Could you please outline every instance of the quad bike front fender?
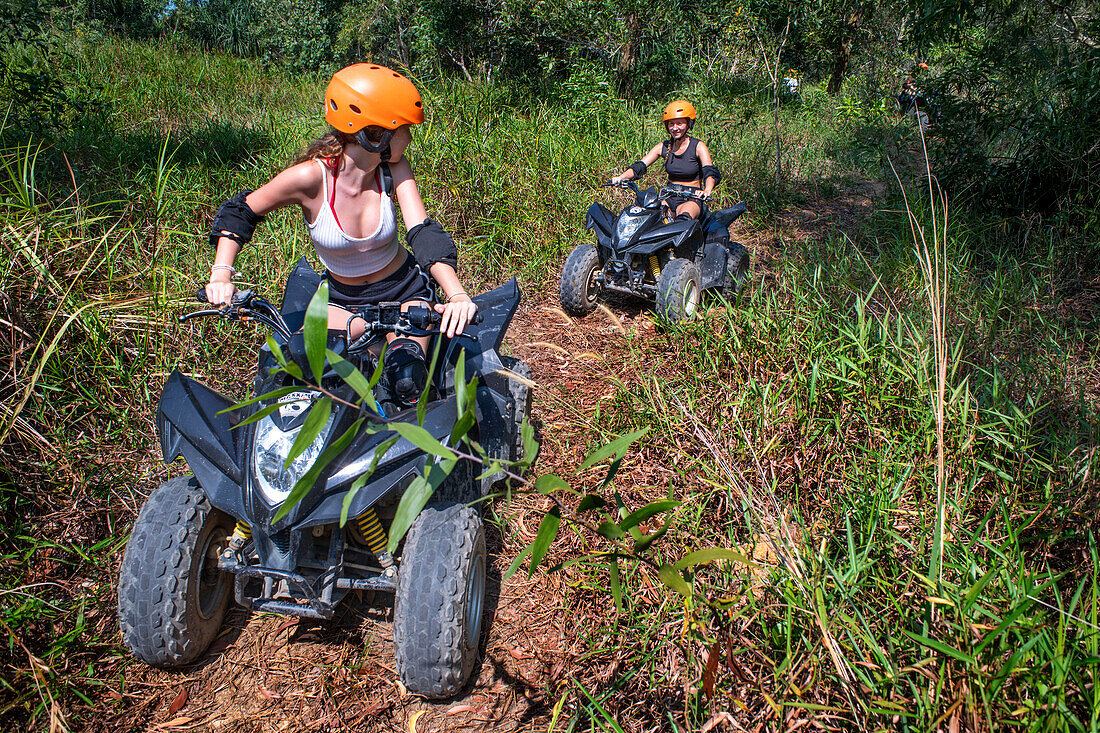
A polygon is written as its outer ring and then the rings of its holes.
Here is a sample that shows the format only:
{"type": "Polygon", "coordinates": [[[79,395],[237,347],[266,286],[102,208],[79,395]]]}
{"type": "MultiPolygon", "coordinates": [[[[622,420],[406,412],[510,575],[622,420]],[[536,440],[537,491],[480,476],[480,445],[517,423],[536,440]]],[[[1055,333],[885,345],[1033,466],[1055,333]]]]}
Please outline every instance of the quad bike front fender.
{"type": "Polygon", "coordinates": [[[675,250],[678,256],[688,259],[692,259],[701,239],[699,224],[696,220],[678,220],[642,234],[634,244],[624,250],[624,254],[639,255],[647,255],[670,247],[675,250]]]}
{"type": "Polygon", "coordinates": [[[590,207],[586,216],[586,229],[591,230],[595,233],[598,242],[602,247],[610,249],[616,218],[614,214],[599,202],[595,202],[590,207]]]}
{"type": "Polygon", "coordinates": [[[237,518],[244,518],[246,514],[241,486],[252,436],[251,426],[233,429],[242,416],[236,411],[225,412],[235,402],[174,369],[164,386],[158,408],[156,422],[163,459],[169,463],[182,455],[213,505],[237,518]]]}

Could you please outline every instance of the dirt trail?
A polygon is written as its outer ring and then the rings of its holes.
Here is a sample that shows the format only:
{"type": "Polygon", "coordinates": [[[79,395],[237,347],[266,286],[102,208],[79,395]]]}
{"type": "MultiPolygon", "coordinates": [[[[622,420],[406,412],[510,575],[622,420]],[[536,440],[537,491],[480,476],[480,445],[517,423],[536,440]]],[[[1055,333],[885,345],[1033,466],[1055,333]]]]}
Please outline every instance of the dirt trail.
{"type": "MultiPolygon", "coordinates": [[[[560,683],[574,675],[600,679],[612,676],[586,669],[584,630],[608,612],[574,590],[565,575],[516,573],[501,585],[499,579],[517,553],[532,540],[539,521],[540,498],[527,497],[497,510],[510,521],[505,529],[490,527],[490,591],[481,658],[465,695],[431,704],[406,693],[396,680],[392,643],[392,598],[343,605],[333,623],[319,623],[233,609],[220,635],[200,664],[175,673],[154,669],[121,657],[104,660],[98,675],[108,687],[87,720],[86,730],[243,731],[408,731],[414,719],[416,732],[489,728],[495,731],[545,730],[562,692],[560,683]]],[[[507,349],[530,364],[538,384],[533,413],[543,443],[535,471],[569,476],[594,446],[591,421],[595,406],[616,395],[611,380],[628,385],[651,374],[667,345],[647,309],[616,302],[584,319],[571,319],[559,310],[555,291],[527,295],[511,328],[507,349]]],[[[782,222],[787,235],[810,237],[824,225],[868,211],[875,192],[859,192],[847,201],[810,213],[793,212],[782,222]]],[[[756,280],[767,276],[778,256],[772,235],[752,235],[738,222],[733,232],[753,253],[756,280]]],[[[667,480],[654,465],[641,482],[663,496],[667,480]]]]}

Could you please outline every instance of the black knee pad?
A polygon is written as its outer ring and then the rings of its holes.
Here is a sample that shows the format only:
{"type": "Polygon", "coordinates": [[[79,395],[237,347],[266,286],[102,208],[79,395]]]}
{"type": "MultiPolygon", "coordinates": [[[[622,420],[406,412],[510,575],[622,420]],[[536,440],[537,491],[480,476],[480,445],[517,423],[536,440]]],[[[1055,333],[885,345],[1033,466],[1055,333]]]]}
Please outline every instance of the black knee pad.
{"type": "Polygon", "coordinates": [[[689,213],[685,212],[679,214],[674,218],[677,220],[692,220],[696,218],[689,213]]]}
{"type": "Polygon", "coordinates": [[[409,339],[397,338],[389,346],[384,358],[383,380],[395,402],[404,407],[410,407],[416,404],[427,382],[428,372],[424,351],[418,343],[409,339]]]}

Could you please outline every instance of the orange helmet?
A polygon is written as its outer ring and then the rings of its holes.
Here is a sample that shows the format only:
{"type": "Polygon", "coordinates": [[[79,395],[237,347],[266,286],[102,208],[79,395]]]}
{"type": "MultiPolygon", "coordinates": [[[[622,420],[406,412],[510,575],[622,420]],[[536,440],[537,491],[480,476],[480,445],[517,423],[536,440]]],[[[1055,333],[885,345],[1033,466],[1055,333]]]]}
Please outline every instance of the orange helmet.
{"type": "Polygon", "coordinates": [[[687,118],[692,124],[696,119],[696,111],[693,105],[689,102],[685,100],[676,100],[667,105],[664,110],[663,117],[663,122],[667,122],[674,119],[683,118],[687,118]]]}
{"type": "Polygon", "coordinates": [[[375,125],[394,131],[404,124],[418,124],[425,121],[422,100],[417,90],[409,79],[391,69],[375,64],[360,63],[343,68],[334,75],[326,88],[325,97],[325,120],[337,130],[344,133],[353,134],[368,126],[375,125]]]}

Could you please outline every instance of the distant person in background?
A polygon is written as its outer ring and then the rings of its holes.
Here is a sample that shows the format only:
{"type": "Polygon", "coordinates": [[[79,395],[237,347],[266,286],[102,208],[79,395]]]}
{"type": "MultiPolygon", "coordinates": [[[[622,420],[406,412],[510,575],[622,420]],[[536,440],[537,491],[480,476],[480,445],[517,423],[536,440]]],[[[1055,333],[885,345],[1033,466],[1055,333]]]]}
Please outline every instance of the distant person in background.
{"type": "MultiPolygon", "coordinates": [[[[205,295],[212,304],[229,303],[235,291],[233,263],[240,249],[252,239],[254,229],[270,211],[296,205],[303,215],[330,288],[329,329],[346,329],[350,342],[364,331],[364,321],[352,315],[359,307],[388,301],[433,306],[442,316],[440,330],[451,336],[462,332],[478,310],[457,277],[457,249],[450,235],[436,222],[428,218],[409,163],[404,154],[411,141],[411,127],[424,121],[423,105],[418,91],[406,77],[377,64],[354,64],[335,73],[325,92],[325,119],[334,129],[310,145],[291,166],[254,191],[243,191],[222,205],[215,217],[209,240],[216,251],[205,295]],[[394,200],[400,207],[410,252],[398,241],[394,200]],[[442,290],[444,303],[437,303],[433,282],[442,290]]],[[[384,376],[402,406],[414,405],[428,377],[425,356],[427,339],[390,336],[384,376]]]]}
{"type": "MultiPolygon", "coordinates": [[[[708,148],[702,141],[688,135],[696,120],[696,111],[692,104],[685,100],[677,100],[666,106],[662,119],[670,138],[656,145],[621,174],[611,178],[611,183],[617,184],[623,181],[639,179],[646,174],[650,165],[654,164],[659,157],[665,158],[665,169],[670,184],[676,184],[700,191],[705,200],[709,198],[713,189],[721,180],[720,172],[714,165],[708,148]]],[[[699,219],[703,211],[703,203],[687,196],[669,195],[665,201],[676,219],[699,219]]]]}
{"type": "Polygon", "coordinates": [[[783,88],[787,95],[794,98],[800,98],[800,81],[795,74],[796,73],[793,69],[788,72],[788,76],[784,77],[783,82],[783,88]]]}
{"type": "MultiPolygon", "coordinates": [[[[922,92],[918,90],[914,76],[910,75],[903,80],[901,91],[897,98],[900,111],[904,114],[913,114],[917,119],[921,129],[925,130],[929,129],[928,104],[922,92]]],[[[917,68],[918,72],[927,69],[928,65],[924,63],[919,63],[917,68]]]]}

